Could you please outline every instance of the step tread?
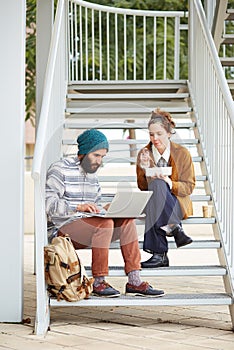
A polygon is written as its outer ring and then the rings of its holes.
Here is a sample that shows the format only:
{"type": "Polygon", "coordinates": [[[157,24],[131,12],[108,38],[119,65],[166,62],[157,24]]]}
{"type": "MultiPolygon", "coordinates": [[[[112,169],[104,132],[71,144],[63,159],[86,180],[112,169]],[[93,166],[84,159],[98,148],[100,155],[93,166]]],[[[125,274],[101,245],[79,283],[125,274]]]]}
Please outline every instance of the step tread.
{"type": "MultiPolygon", "coordinates": [[[[181,221],[183,222],[181,223],[186,224],[215,224],[216,220],[215,217],[206,218],[202,217],[190,217],[181,221]]],[[[144,219],[135,218],[137,219],[135,220],[137,225],[141,225],[144,224],[144,219]]]]}
{"type": "MultiPolygon", "coordinates": [[[[136,162],[136,157],[120,156],[122,157],[105,156],[105,157],[103,160],[103,164],[110,163],[114,163],[119,164],[119,163],[123,164],[130,163],[135,164],[136,162]]],[[[192,161],[196,163],[202,162],[203,158],[202,156],[192,156],[192,161]]],[[[74,156],[78,153],[68,152],[64,152],[63,155],[64,157],[73,156],[74,156]]]]}
{"type": "Polygon", "coordinates": [[[147,89],[172,89],[187,88],[187,80],[144,80],[146,81],[138,80],[111,80],[107,81],[103,80],[97,81],[72,81],[72,80],[68,82],[68,90],[86,90],[90,91],[93,89],[97,89],[102,90],[100,89],[117,90],[115,89],[123,90],[136,89],[145,91],[147,89]],[[142,88],[143,85],[143,90],[142,88]]]}
{"type": "Polygon", "coordinates": [[[221,44],[229,45],[234,43],[234,34],[223,34],[221,44]]]}
{"type": "MultiPolygon", "coordinates": [[[[128,176],[124,174],[125,175],[112,175],[114,176],[108,175],[110,176],[106,175],[101,176],[101,175],[98,176],[99,182],[132,182],[136,182],[137,177],[135,176],[137,175],[128,176]]],[[[196,181],[205,181],[207,180],[207,176],[205,175],[197,175],[196,177],[196,181]]]]}
{"type": "Polygon", "coordinates": [[[234,57],[220,57],[220,62],[221,60],[222,65],[227,66],[234,66],[234,57]]]}
{"type": "MultiPolygon", "coordinates": [[[[125,122],[116,122],[100,121],[80,122],[79,120],[76,122],[65,122],[64,124],[64,128],[69,129],[87,129],[91,128],[104,129],[148,129],[148,121],[142,122],[131,123],[125,122]]],[[[187,128],[192,128],[196,126],[196,122],[176,122],[176,129],[187,128]]]]}
{"type": "Polygon", "coordinates": [[[104,93],[106,94],[100,93],[69,93],[67,96],[68,99],[77,100],[93,100],[91,99],[100,100],[98,99],[103,100],[101,99],[108,100],[114,100],[137,99],[148,99],[152,100],[159,99],[181,99],[188,98],[190,94],[186,93],[164,93],[166,94],[160,93],[133,93],[135,94],[129,93],[117,93],[119,94],[113,93],[104,93]]]}
{"type": "MultiPolygon", "coordinates": [[[[115,163],[136,163],[136,157],[120,157],[122,158],[117,157],[105,156],[105,158],[103,160],[103,164],[112,162],[115,163]]],[[[201,157],[203,156],[192,156],[192,161],[195,162],[201,162],[203,158],[201,157]]]]}
{"type": "MultiPolygon", "coordinates": [[[[191,194],[190,197],[192,201],[203,201],[201,202],[206,201],[210,201],[211,199],[211,195],[207,194],[203,195],[197,195],[191,194]]],[[[102,196],[102,200],[106,202],[106,199],[113,199],[114,195],[114,193],[104,193],[103,191],[102,196]]]]}
{"type": "MultiPolygon", "coordinates": [[[[114,140],[109,140],[109,144],[118,145],[125,145],[123,144],[129,145],[146,144],[150,141],[147,139],[142,140],[138,139],[112,139],[114,140]]],[[[198,144],[199,142],[199,140],[195,138],[190,138],[186,139],[172,139],[173,142],[180,144],[198,144]]],[[[63,145],[77,145],[77,141],[73,139],[63,139],[62,142],[63,145]]]]}
{"type": "MultiPolygon", "coordinates": [[[[141,276],[143,277],[152,276],[156,277],[157,276],[226,276],[227,272],[225,267],[217,265],[212,265],[210,266],[174,266],[155,268],[150,269],[146,268],[141,270],[141,276]]],[[[126,276],[123,266],[109,266],[109,277],[119,277],[126,276]]],[[[91,266],[85,266],[85,270],[89,276],[91,273],[91,266]]]]}
{"type": "MultiPolygon", "coordinates": [[[[190,244],[180,248],[181,249],[219,249],[221,246],[221,242],[216,240],[195,240],[190,244]]],[[[116,241],[111,243],[110,249],[118,249],[120,248],[120,244],[119,241],[116,241]]],[[[176,245],[174,241],[168,241],[168,245],[169,249],[177,249],[176,245]]],[[[139,242],[139,248],[142,249],[143,249],[143,242],[141,239],[139,242]]]]}
{"type": "MultiPolygon", "coordinates": [[[[152,108],[148,107],[141,106],[137,107],[127,107],[129,108],[123,107],[115,107],[113,110],[113,107],[106,107],[100,106],[102,107],[94,106],[96,107],[92,107],[86,108],[88,107],[80,108],[66,108],[66,112],[70,113],[89,114],[93,114],[97,115],[101,114],[103,116],[104,113],[109,114],[109,116],[112,116],[118,114],[122,114],[126,115],[127,114],[131,114],[136,115],[134,114],[150,113],[152,110],[152,108]]],[[[167,110],[169,112],[177,112],[179,113],[184,112],[189,112],[192,110],[191,107],[186,106],[182,107],[169,107],[168,105],[167,110]]]]}
{"type": "Polygon", "coordinates": [[[54,298],[50,298],[50,306],[90,306],[137,306],[135,305],[145,306],[149,305],[150,306],[180,306],[185,305],[189,306],[196,305],[229,305],[233,304],[233,300],[231,296],[225,293],[196,293],[192,294],[166,294],[161,297],[154,298],[138,296],[128,296],[123,294],[116,298],[103,298],[92,296],[88,299],[82,300],[78,302],[67,302],[63,300],[58,301],[54,298]]]}

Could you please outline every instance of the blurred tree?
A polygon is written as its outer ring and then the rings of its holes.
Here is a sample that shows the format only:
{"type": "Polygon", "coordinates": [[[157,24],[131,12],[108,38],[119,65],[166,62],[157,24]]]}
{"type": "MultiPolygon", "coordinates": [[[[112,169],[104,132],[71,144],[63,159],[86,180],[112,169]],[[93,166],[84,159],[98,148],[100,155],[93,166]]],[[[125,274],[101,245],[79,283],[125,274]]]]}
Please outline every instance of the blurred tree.
{"type": "Polygon", "coordinates": [[[34,122],[35,112],[35,88],[36,66],[36,0],[27,0],[26,24],[26,78],[25,76],[26,82],[26,114],[25,118],[26,120],[30,119],[34,122]]]}

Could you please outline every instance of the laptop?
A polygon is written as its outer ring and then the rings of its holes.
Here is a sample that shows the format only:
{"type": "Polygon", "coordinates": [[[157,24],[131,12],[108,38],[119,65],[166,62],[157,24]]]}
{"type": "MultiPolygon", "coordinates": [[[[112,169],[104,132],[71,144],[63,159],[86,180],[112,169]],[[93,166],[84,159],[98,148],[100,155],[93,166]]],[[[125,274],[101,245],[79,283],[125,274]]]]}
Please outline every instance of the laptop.
{"type": "Polygon", "coordinates": [[[140,217],[147,203],[153,192],[154,191],[128,191],[118,191],[115,195],[107,211],[99,213],[90,213],[84,212],[85,215],[89,217],[92,216],[108,218],[135,218],[140,217]]]}

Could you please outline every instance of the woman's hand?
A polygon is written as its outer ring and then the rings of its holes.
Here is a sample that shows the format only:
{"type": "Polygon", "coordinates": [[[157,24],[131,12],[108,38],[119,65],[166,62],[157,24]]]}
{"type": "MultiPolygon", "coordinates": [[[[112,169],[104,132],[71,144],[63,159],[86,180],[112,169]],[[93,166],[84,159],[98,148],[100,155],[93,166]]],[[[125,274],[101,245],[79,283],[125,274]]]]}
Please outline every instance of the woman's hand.
{"type": "Polygon", "coordinates": [[[85,212],[90,212],[99,213],[100,211],[100,209],[93,203],[86,203],[82,204],[78,204],[76,208],[76,211],[85,212]]]}

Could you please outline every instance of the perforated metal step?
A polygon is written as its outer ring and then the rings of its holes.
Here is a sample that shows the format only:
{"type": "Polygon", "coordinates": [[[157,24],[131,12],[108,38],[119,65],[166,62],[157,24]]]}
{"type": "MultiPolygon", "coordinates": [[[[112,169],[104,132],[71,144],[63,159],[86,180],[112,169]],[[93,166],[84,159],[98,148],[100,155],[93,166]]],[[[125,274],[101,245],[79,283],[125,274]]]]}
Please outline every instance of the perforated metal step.
{"type": "Polygon", "coordinates": [[[95,306],[125,306],[127,307],[140,305],[138,306],[181,306],[185,305],[189,306],[198,305],[229,305],[233,304],[232,297],[224,293],[209,293],[207,294],[165,294],[164,296],[155,298],[151,297],[132,296],[128,296],[122,295],[120,297],[110,298],[103,298],[92,296],[88,299],[75,302],[67,302],[62,300],[58,302],[56,299],[50,299],[50,305],[53,306],[65,307],[70,306],[78,306],[82,307],[95,306]]]}

